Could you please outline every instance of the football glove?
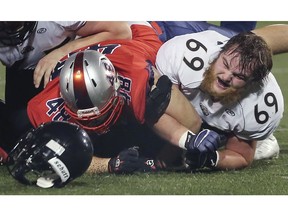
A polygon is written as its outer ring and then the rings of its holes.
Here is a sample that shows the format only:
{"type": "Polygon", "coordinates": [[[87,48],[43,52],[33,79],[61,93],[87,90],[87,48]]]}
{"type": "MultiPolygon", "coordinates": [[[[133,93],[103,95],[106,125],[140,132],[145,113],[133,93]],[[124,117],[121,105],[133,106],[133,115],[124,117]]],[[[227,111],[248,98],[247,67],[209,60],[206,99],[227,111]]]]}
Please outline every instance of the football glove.
{"type": "Polygon", "coordinates": [[[192,170],[200,169],[204,167],[213,168],[214,168],[217,166],[219,158],[218,152],[216,151],[211,151],[213,152],[195,153],[190,153],[186,152],[184,161],[187,167],[192,170]]]}
{"type": "Polygon", "coordinates": [[[108,170],[110,173],[121,174],[131,174],[135,172],[153,172],[165,169],[165,165],[162,161],[149,158],[141,157],[139,155],[138,147],[135,146],[120,152],[118,156],[114,158],[111,158],[109,162],[108,163],[108,170]]]}
{"type": "Polygon", "coordinates": [[[221,137],[219,134],[212,130],[206,129],[205,129],[193,136],[192,134],[186,141],[185,146],[187,150],[184,161],[188,166],[191,169],[197,169],[205,167],[214,167],[217,165],[218,161],[218,154],[216,150],[219,148],[222,142],[221,137]]]}
{"type": "Polygon", "coordinates": [[[217,150],[220,147],[221,143],[221,138],[219,134],[214,131],[208,129],[204,129],[197,134],[195,135],[190,134],[190,137],[187,138],[185,145],[186,148],[188,153],[204,153],[213,152],[217,150]]]}

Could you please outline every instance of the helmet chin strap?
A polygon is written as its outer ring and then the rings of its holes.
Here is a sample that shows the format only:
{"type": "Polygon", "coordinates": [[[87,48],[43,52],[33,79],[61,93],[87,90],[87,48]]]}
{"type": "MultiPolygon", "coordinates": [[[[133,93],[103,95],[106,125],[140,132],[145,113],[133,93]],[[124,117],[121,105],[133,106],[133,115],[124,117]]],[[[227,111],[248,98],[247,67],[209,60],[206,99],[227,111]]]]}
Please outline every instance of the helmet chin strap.
{"type": "Polygon", "coordinates": [[[36,185],[42,188],[50,188],[54,186],[54,182],[58,179],[59,179],[59,176],[55,173],[51,174],[45,176],[42,176],[37,179],[36,185]]]}
{"type": "Polygon", "coordinates": [[[70,175],[69,171],[65,164],[58,158],[56,157],[54,157],[47,161],[50,164],[54,171],[55,172],[51,173],[42,174],[42,176],[37,179],[36,185],[43,188],[49,188],[54,186],[57,179],[58,180],[61,182],[65,182],[69,179],[70,175]]]}

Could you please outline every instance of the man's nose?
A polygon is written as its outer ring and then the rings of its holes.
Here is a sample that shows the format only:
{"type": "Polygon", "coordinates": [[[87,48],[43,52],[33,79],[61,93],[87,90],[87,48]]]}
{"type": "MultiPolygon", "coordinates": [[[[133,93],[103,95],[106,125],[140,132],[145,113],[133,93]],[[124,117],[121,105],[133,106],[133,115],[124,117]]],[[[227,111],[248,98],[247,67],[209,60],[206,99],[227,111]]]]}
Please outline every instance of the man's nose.
{"type": "Polygon", "coordinates": [[[226,71],[223,76],[223,80],[227,82],[230,82],[232,80],[233,76],[234,75],[230,72],[226,71]]]}

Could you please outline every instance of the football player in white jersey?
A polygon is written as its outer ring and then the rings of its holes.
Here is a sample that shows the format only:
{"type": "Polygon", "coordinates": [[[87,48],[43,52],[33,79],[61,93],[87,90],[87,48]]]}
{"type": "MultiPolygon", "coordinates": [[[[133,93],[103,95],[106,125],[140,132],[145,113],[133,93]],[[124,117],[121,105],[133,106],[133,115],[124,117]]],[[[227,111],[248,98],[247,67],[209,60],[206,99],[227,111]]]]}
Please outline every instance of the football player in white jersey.
{"type": "MultiPolygon", "coordinates": [[[[90,44],[109,39],[130,39],[132,34],[130,27],[127,22],[119,22],[65,21],[0,21],[0,60],[6,68],[5,107],[8,109],[4,116],[9,118],[5,124],[7,131],[3,132],[9,139],[3,143],[13,143],[21,133],[27,130],[25,126],[28,119],[24,118],[22,114],[25,110],[29,100],[43,89],[49,80],[52,71],[59,60],[72,51],[90,44]],[[10,137],[9,132],[12,133],[10,137]]],[[[1,120],[2,124],[5,121],[1,120]]]]}
{"type": "MultiPolygon", "coordinates": [[[[156,31],[159,32],[159,37],[162,41],[166,42],[167,40],[180,35],[198,32],[208,30],[212,30],[216,31],[221,34],[230,38],[235,35],[242,31],[240,29],[237,30],[233,28],[231,29],[220,26],[216,26],[205,22],[185,21],[181,21],[171,22],[173,21],[165,22],[151,22],[156,31]]],[[[283,36],[287,34],[287,25],[277,24],[263,27],[258,29],[254,29],[253,31],[264,38],[268,43],[272,50],[274,54],[285,52],[287,51],[287,44],[283,40],[287,36],[281,37],[274,32],[282,32],[283,36]],[[278,39],[281,38],[281,40],[278,39]]],[[[278,157],[280,150],[279,145],[276,138],[271,134],[268,138],[262,141],[257,142],[256,151],[254,157],[255,160],[262,159],[268,159],[278,157]]],[[[247,22],[247,26],[244,25],[243,28],[251,26],[250,29],[241,29],[245,31],[252,30],[252,24],[255,28],[256,23],[251,22],[247,22]]],[[[233,22],[228,22],[232,28],[233,22]]],[[[246,24],[241,22],[239,23],[246,24]]]]}
{"type": "MultiPolygon", "coordinates": [[[[195,33],[178,36],[168,41],[159,49],[156,62],[157,68],[161,74],[167,75],[171,80],[174,85],[178,86],[195,108],[200,116],[201,116],[206,127],[223,132],[227,136],[227,141],[224,149],[217,150],[213,149],[202,151],[201,146],[194,147],[195,151],[187,155],[187,163],[192,168],[199,168],[204,166],[215,167],[221,169],[237,169],[247,167],[252,163],[256,147],[257,140],[263,140],[269,137],[278,126],[283,115],[284,109],[283,95],[273,75],[269,72],[272,67],[272,62],[271,51],[265,41],[253,33],[246,33],[235,36],[230,39],[214,31],[205,31],[203,32],[195,33]]],[[[183,142],[187,142],[186,137],[183,142]]]]}

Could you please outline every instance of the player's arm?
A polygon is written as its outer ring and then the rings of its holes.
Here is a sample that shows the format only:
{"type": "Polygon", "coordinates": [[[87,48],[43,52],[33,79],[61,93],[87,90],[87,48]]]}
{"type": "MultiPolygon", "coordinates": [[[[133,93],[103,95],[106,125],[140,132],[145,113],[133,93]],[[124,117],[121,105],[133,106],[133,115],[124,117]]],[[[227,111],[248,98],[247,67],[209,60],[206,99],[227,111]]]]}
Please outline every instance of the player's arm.
{"type": "Polygon", "coordinates": [[[94,156],[93,157],[89,167],[87,171],[89,173],[103,173],[108,172],[108,166],[109,160],[112,158],[102,158],[94,156]]]}
{"type": "MultiPolygon", "coordinates": [[[[198,133],[201,127],[202,120],[194,108],[191,104],[179,89],[178,85],[172,83],[171,87],[171,91],[168,89],[171,94],[168,104],[164,112],[155,117],[157,118],[153,125],[153,129],[159,136],[168,141],[175,146],[183,148],[184,146],[184,140],[179,146],[179,142],[182,136],[188,132],[189,130],[194,133],[198,133]]],[[[158,107],[163,107],[163,103],[158,100],[164,100],[160,97],[155,97],[153,101],[159,102],[159,104],[152,104],[153,108],[150,112],[154,113],[158,113],[158,107]]],[[[164,77],[161,76],[156,68],[153,68],[155,80],[154,82],[158,89],[162,89],[161,85],[157,85],[158,81],[164,77]]],[[[153,89],[150,94],[150,96],[153,95],[153,89]]],[[[157,91],[161,93],[161,90],[157,91]]],[[[147,106],[146,111],[147,113],[147,106]]]]}
{"type": "Polygon", "coordinates": [[[206,129],[200,132],[197,136],[200,138],[189,144],[191,146],[190,151],[187,150],[184,160],[190,169],[194,170],[205,167],[221,170],[236,170],[245,168],[251,165],[253,161],[256,147],[256,141],[252,140],[251,141],[247,141],[240,139],[233,135],[228,137],[223,135],[217,136],[217,133],[206,132],[205,133],[206,129]],[[206,140],[202,138],[208,135],[209,136],[206,140]],[[218,139],[218,146],[215,141],[218,139]],[[225,147],[221,148],[224,144],[225,147]]]}
{"type": "Polygon", "coordinates": [[[48,83],[51,73],[59,60],[66,55],[71,52],[80,48],[96,43],[106,40],[115,39],[131,39],[132,35],[130,27],[127,22],[119,22],[121,21],[114,22],[110,21],[106,22],[87,21],[85,25],[79,29],[76,33],[80,38],[71,41],[59,48],[54,50],[40,60],[37,65],[34,72],[34,84],[36,88],[38,88],[44,75],[44,87],[48,83]]]}
{"type": "Polygon", "coordinates": [[[91,42],[96,41],[98,42],[101,41],[113,39],[113,40],[118,39],[131,39],[132,37],[130,26],[128,22],[116,21],[100,21],[102,22],[96,21],[87,21],[85,25],[77,31],[77,35],[82,36],[82,37],[92,35],[92,39],[93,38],[91,42]]]}
{"type": "Polygon", "coordinates": [[[87,21],[85,25],[79,29],[76,33],[76,34],[81,37],[75,40],[71,41],[58,49],[57,48],[57,53],[61,54],[61,56],[58,60],[60,59],[69,53],[80,48],[85,47],[91,44],[97,43],[103,41],[109,40],[124,39],[131,39],[132,37],[132,33],[129,24],[126,22],[114,21],[116,22],[108,21],[104,22],[106,21],[101,22],[97,21],[87,21]]]}
{"type": "Polygon", "coordinates": [[[247,167],[251,165],[253,161],[256,147],[256,141],[254,140],[248,141],[240,139],[235,136],[228,138],[227,143],[224,150],[218,150],[219,155],[218,153],[219,158],[218,163],[216,167],[217,169],[226,170],[237,169],[241,169],[247,167]]]}
{"type": "Polygon", "coordinates": [[[201,127],[202,121],[202,120],[199,115],[196,111],[194,107],[192,105],[179,89],[178,85],[174,84],[172,86],[171,95],[171,99],[169,104],[165,112],[165,114],[170,116],[175,119],[188,129],[195,133],[198,133],[201,127]]]}
{"type": "MultiPolygon", "coordinates": [[[[171,98],[168,106],[165,112],[153,126],[154,131],[160,136],[174,145],[179,146],[179,142],[182,136],[189,130],[195,134],[198,133],[201,127],[202,121],[200,117],[193,107],[190,103],[180,91],[177,85],[172,85],[171,98]]],[[[183,148],[184,142],[183,145],[179,147],[183,148]]]]}
{"type": "Polygon", "coordinates": [[[201,127],[202,121],[200,117],[193,107],[179,90],[176,86],[172,86],[170,103],[164,113],[153,126],[153,129],[159,136],[168,141],[172,144],[178,147],[184,148],[185,142],[187,136],[187,132],[190,131],[194,134],[198,133],[201,127]],[[181,140],[182,137],[182,142],[181,140]]]}
{"type": "Polygon", "coordinates": [[[253,31],[251,31],[260,36],[265,40],[272,50],[273,54],[278,54],[283,53],[288,51],[288,25],[284,24],[277,24],[273,25],[269,25],[261,28],[255,29],[253,31]]]}
{"type": "Polygon", "coordinates": [[[138,147],[134,146],[124,150],[119,153],[116,157],[110,158],[102,158],[94,156],[87,171],[89,173],[104,173],[106,172],[118,174],[131,174],[137,172],[152,172],[157,171],[164,170],[166,166],[164,162],[160,160],[151,158],[147,158],[139,154],[138,147]]]}

